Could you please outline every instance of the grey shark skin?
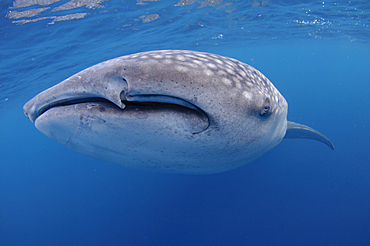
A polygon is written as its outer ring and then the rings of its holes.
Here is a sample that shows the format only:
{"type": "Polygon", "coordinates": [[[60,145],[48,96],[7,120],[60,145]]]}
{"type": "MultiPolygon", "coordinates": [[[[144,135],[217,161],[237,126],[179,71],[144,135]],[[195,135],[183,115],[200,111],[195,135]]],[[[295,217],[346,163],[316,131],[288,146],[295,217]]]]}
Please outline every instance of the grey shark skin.
{"type": "Polygon", "coordinates": [[[231,58],[202,52],[177,50],[163,50],[146,52],[120,57],[97,64],[78,73],[39,94],[24,105],[24,112],[40,131],[57,142],[73,150],[91,157],[137,169],[158,172],[201,174],[219,173],[239,167],[261,156],[279,144],[283,138],[303,138],[321,141],[334,150],[332,143],[322,134],[306,126],[287,121],[287,102],[269,80],[253,67],[231,58]]]}

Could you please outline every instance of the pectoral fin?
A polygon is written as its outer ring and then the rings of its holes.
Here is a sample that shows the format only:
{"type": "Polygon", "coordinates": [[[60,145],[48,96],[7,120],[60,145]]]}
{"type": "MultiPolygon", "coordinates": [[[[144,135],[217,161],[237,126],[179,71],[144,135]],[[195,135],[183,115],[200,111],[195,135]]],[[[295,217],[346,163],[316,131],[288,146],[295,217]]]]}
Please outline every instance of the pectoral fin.
{"type": "Polygon", "coordinates": [[[307,126],[293,122],[288,121],[287,124],[287,130],[285,135],[284,138],[294,138],[311,139],[319,141],[325,144],[331,148],[333,150],[334,150],[334,146],[330,140],[325,136],[319,132],[307,126]]]}

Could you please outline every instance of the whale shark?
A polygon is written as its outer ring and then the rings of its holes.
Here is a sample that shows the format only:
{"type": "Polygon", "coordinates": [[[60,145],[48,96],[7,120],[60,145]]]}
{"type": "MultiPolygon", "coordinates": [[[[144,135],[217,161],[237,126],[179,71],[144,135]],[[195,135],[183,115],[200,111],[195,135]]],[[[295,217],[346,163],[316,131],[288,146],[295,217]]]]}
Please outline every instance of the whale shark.
{"type": "Polygon", "coordinates": [[[235,59],[219,55],[195,51],[181,50],[160,50],[132,54],[105,61],[81,71],[37,95],[25,104],[23,108],[25,114],[35,125],[38,130],[53,140],[79,153],[111,163],[141,170],[157,172],[197,174],[206,174],[219,173],[240,167],[263,155],[275,147],[285,138],[299,138],[316,140],[323,143],[334,150],[334,146],[329,139],[319,132],[307,126],[287,120],[288,105],[285,99],[275,87],[263,74],[253,67],[235,59]]]}

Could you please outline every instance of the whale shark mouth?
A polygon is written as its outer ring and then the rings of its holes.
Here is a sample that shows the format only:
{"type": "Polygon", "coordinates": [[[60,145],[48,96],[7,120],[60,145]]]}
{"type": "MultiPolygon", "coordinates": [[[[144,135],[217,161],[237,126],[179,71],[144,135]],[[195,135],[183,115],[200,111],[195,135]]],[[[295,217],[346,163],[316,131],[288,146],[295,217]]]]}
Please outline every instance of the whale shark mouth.
{"type": "Polygon", "coordinates": [[[49,110],[55,108],[65,107],[74,105],[90,103],[95,104],[109,105],[109,107],[114,109],[123,113],[126,111],[128,112],[132,110],[145,112],[149,111],[159,113],[165,113],[169,111],[180,113],[190,113],[196,117],[202,119],[203,122],[207,122],[205,127],[200,131],[193,133],[196,134],[207,130],[210,125],[210,119],[207,113],[196,105],[181,98],[167,95],[143,94],[129,94],[121,93],[121,102],[124,107],[120,107],[115,103],[105,98],[92,96],[93,97],[82,97],[61,99],[53,102],[47,103],[41,107],[35,112],[29,112],[25,111],[25,115],[33,122],[38,118],[49,110]]]}
{"type": "Polygon", "coordinates": [[[76,104],[85,103],[92,102],[90,103],[97,102],[95,103],[103,102],[111,104],[113,104],[108,100],[104,98],[96,97],[87,97],[83,98],[78,98],[70,99],[72,98],[67,99],[59,100],[45,105],[37,110],[37,112],[32,114],[34,116],[31,118],[31,114],[28,113],[30,112],[24,112],[27,117],[30,118],[30,120],[34,122],[36,119],[47,111],[53,108],[58,107],[68,106],[76,104]]]}

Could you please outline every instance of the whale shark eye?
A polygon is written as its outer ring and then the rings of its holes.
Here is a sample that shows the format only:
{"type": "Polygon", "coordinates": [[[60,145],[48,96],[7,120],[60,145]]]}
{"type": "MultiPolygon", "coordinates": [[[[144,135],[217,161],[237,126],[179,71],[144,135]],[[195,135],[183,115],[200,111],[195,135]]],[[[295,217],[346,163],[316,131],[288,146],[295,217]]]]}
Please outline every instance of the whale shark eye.
{"type": "Polygon", "coordinates": [[[264,106],[262,113],[262,114],[266,114],[270,112],[270,106],[264,106]]]}
{"type": "Polygon", "coordinates": [[[271,112],[270,100],[267,98],[266,98],[263,105],[262,109],[260,113],[261,116],[266,116],[270,114],[271,112]]]}

